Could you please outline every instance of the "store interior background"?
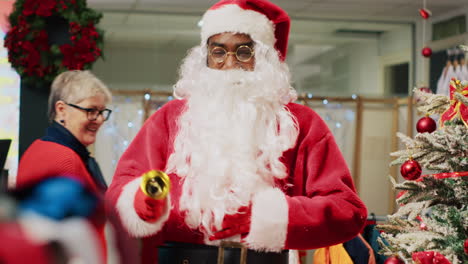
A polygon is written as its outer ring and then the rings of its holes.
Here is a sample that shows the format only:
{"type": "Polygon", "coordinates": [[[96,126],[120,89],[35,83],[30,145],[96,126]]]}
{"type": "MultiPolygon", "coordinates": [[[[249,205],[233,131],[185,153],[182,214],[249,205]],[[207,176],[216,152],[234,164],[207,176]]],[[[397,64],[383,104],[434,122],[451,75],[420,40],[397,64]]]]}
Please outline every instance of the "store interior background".
{"type": "MultiPolygon", "coordinates": [[[[288,12],[292,21],[287,62],[292,73],[293,85],[298,92],[310,96],[349,98],[356,95],[368,98],[408,97],[415,86],[428,85],[430,59],[421,56],[421,50],[425,44],[433,48],[434,53],[468,41],[467,33],[457,35],[438,41],[431,41],[432,24],[455,17],[468,15],[468,3],[462,0],[426,1],[426,8],[432,11],[432,17],[426,21],[424,41],[423,36],[423,20],[417,11],[423,7],[424,1],[387,0],[272,0],[288,12]]],[[[216,0],[118,0],[88,0],[90,6],[103,12],[102,28],[106,30],[105,60],[96,62],[93,71],[115,90],[135,90],[170,91],[178,76],[178,67],[190,48],[200,43],[199,25],[202,14],[216,0]]],[[[386,215],[394,209],[392,192],[388,176],[391,170],[389,166],[392,141],[395,137],[391,128],[393,119],[391,106],[380,104],[366,106],[363,116],[358,192],[369,207],[369,211],[379,215],[386,215]]],[[[334,123],[328,122],[338,141],[343,140],[341,146],[350,167],[353,172],[354,126],[341,125],[339,130],[334,123]]],[[[408,116],[405,106],[399,109],[399,130],[405,134],[408,130],[406,123],[408,116]]],[[[131,125],[125,133],[133,134],[138,126],[131,125]]],[[[319,114],[324,106],[319,101],[316,107],[319,114]]],[[[339,110],[329,109],[334,103],[329,100],[328,111],[332,113],[339,110]]],[[[106,141],[104,132],[98,142],[106,141]]],[[[113,163],[108,157],[107,164],[113,163]]],[[[112,173],[112,165],[107,173],[112,173]]],[[[351,103],[350,109],[356,110],[351,103]]]]}
{"type": "MultiPolygon", "coordinates": [[[[432,11],[432,17],[424,22],[418,12],[425,1],[391,0],[272,0],[287,11],[292,19],[292,23],[287,61],[292,74],[293,85],[299,93],[307,97],[342,98],[381,98],[408,97],[415,86],[429,85],[430,81],[438,76],[431,75],[431,59],[422,57],[421,50],[425,44],[436,53],[440,53],[459,44],[468,44],[468,2],[464,0],[426,0],[426,8],[432,11]],[[438,40],[432,38],[432,25],[459,17],[464,17],[464,30],[438,40]]],[[[119,156],[144,121],[144,110],[142,104],[148,94],[143,91],[157,91],[170,92],[178,77],[178,67],[190,48],[200,43],[199,25],[202,13],[217,0],[88,0],[88,6],[104,13],[99,26],[105,31],[104,59],[96,62],[92,71],[106,83],[116,95],[134,91],[132,96],[120,95],[116,102],[130,103],[118,106],[112,117],[121,123],[110,122],[101,130],[99,139],[93,149],[108,181],[112,179],[112,173],[119,156]]],[[[382,216],[393,212],[394,207],[393,192],[388,179],[391,169],[388,165],[395,135],[391,129],[394,118],[393,106],[383,103],[366,106],[362,118],[362,135],[359,150],[360,159],[357,184],[359,193],[371,212],[382,216]]],[[[329,124],[336,137],[352,171],[354,166],[356,106],[331,99],[313,102],[312,107],[329,119],[329,124]],[[334,118],[343,118],[350,123],[334,122],[334,118]]],[[[398,108],[398,130],[406,134],[415,127],[407,127],[408,113],[405,105],[398,108]]],[[[15,161],[9,162],[13,179],[15,161]]],[[[7,84],[13,86],[18,85],[18,80],[7,84]]],[[[11,128],[13,135],[19,128],[11,128]]],[[[413,113],[413,121],[419,118],[413,113]]],[[[7,67],[3,60],[1,68],[7,67]]],[[[3,57],[7,53],[3,47],[3,57]]]]}

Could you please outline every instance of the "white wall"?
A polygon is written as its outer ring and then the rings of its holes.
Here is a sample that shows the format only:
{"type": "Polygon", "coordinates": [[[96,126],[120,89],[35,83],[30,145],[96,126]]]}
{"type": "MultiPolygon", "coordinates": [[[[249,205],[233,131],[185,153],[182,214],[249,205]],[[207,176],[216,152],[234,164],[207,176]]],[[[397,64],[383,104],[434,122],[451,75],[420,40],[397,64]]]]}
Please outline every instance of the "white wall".
{"type": "Polygon", "coordinates": [[[178,76],[177,71],[182,60],[185,56],[187,50],[191,47],[189,42],[186,46],[167,47],[150,46],[150,43],[146,46],[139,44],[118,44],[110,43],[105,48],[105,60],[99,60],[93,68],[93,72],[103,80],[111,89],[118,90],[143,90],[147,89],[158,90],[171,90],[172,85],[174,84],[178,76]]]}
{"type": "Polygon", "coordinates": [[[349,47],[350,61],[350,89],[352,93],[364,96],[383,96],[383,87],[381,87],[380,82],[382,75],[379,71],[378,48],[378,42],[376,41],[360,44],[355,44],[349,47]]]}
{"type": "MultiPolygon", "coordinates": [[[[409,55],[411,54],[412,46],[412,26],[408,24],[400,27],[392,31],[383,33],[379,40],[378,46],[379,52],[378,50],[379,56],[386,56],[394,54],[401,54],[403,53],[409,55]]],[[[412,59],[409,56],[408,59],[412,59]]]]}
{"type": "Polygon", "coordinates": [[[308,56],[307,51],[314,52],[313,46],[309,47],[302,45],[294,46],[293,51],[292,58],[289,59],[293,77],[296,87],[299,92],[309,92],[323,96],[338,96],[345,97],[353,94],[378,96],[382,94],[382,89],[379,85],[380,74],[378,64],[379,62],[377,54],[377,40],[368,40],[358,43],[351,43],[348,45],[342,45],[330,49],[305,61],[300,59],[308,56]]]}

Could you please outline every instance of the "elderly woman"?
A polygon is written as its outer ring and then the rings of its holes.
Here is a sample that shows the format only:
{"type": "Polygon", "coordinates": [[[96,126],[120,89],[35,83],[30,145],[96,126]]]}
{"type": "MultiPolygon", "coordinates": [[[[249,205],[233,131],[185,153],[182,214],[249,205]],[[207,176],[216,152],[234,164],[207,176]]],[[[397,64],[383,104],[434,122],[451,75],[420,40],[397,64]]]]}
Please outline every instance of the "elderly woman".
{"type": "Polygon", "coordinates": [[[92,225],[101,246],[102,262],[104,264],[106,247],[104,236],[105,215],[102,200],[103,195],[107,187],[98,165],[87,149],[87,147],[95,142],[98,131],[104,121],[108,120],[111,112],[105,105],[111,101],[111,94],[108,88],[96,77],[90,71],[69,71],[58,75],[52,84],[49,100],[49,118],[51,123],[44,137],[33,142],[21,158],[18,171],[16,189],[32,189],[36,190],[22,204],[24,211],[32,211],[52,219],[61,220],[71,216],[87,217],[92,225]]]}

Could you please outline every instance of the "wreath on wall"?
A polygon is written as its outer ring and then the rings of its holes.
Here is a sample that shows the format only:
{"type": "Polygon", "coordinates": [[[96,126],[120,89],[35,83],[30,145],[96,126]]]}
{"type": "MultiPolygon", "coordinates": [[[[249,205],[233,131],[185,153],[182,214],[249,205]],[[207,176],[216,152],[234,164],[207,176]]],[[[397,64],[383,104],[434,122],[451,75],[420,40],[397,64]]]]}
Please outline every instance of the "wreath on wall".
{"type": "Polygon", "coordinates": [[[8,51],[8,59],[12,66],[21,76],[22,82],[35,85],[48,85],[60,73],[69,70],[83,70],[90,69],[95,61],[102,56],[103,31],[97,28],[96,24],[100,21],[102,14],[87,7],[85,0],[16,0],[13,11],[9,16],[10,28],[5,37],[4,45],[8,51]]]}

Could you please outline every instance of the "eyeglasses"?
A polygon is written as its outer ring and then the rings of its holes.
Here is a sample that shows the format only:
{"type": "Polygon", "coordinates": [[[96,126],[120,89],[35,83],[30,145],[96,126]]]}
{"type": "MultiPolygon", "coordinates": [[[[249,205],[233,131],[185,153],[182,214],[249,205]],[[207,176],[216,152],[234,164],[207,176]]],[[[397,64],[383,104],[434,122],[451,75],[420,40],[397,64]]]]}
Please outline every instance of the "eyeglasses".
{"type": "Polygon", "coordinates": [[[231,52],[225,51],[227,50],[222,47],[216,46],[210,50],[209,54],[213,60],[217,63],[221,63],[225,61],[228,55],[233,54],[235,55],[238,61],[243,62],[247,62],[251,60],[251,59],[254,55],[254,51],[249,46],[243,45],[239,46],[235,52],[231,52]]]}
{"type": "Polygon", "coordinates": [[[102,115],[103,118],[105,122],[106,121],[109,119],[110,115],[112,112],[113,111],[109,109],[99,110],[95,108],[85,108],[74,104],[66,103],[68,105],[77,109],[85,111],[87,113],[87,117],[89,121],[93,121],[97,120],[98,116],[101,115],[102,115]]]}

